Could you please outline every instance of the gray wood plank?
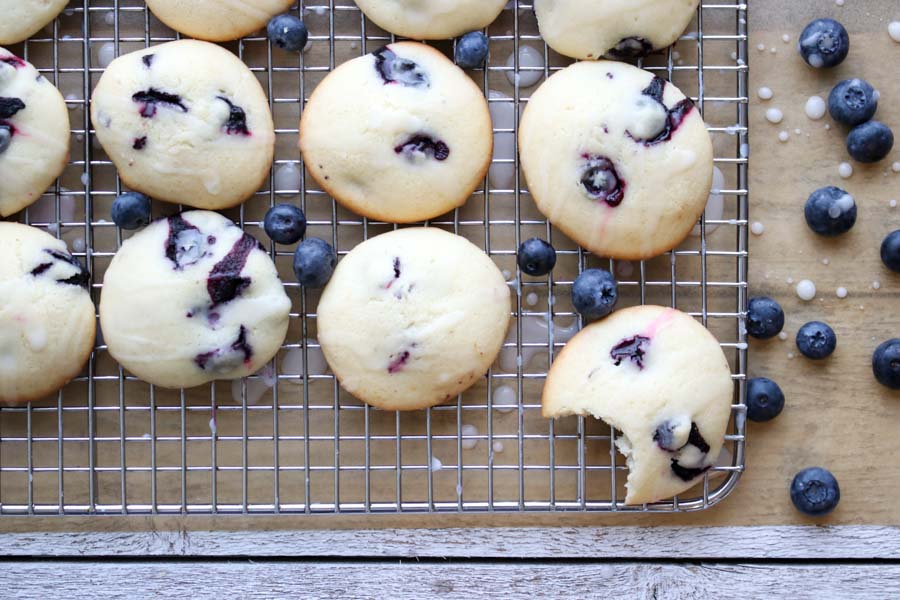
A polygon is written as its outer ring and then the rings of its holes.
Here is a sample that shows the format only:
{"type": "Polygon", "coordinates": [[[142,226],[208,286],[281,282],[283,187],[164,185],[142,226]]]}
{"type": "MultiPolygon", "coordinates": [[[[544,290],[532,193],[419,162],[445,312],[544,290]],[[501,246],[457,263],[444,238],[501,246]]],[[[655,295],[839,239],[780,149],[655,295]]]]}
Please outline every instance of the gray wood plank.
{"type": "Polygon", "coordinates": [[[724,564],[720,563],[678,564],[617,563],[613,564],[485,563],[287,563],[283,562],[185,563],[105,563],[30,562],[5,564],[0,572],[0,587],[5,598],[116,598],[176,597],[196,599],[215,598],[390,598],[395,599],[436,597],[465,599],[492,595],[511,600],[545,597],[564,598],[604,598],[703,599],[727,597],[760,598],[887,598],[900,596],[900,565],[852,565],[724,564]]]}
{"type": "Polygon", "coordinates": [[[411,558],[415,557],[524,558],[612,558],[645,560],[778,558],[783,559],[847,559],[900,558],[900,527],[854,526],[780,526],[776,527],[647,527],[418,529],[269,531],[189,531],[50,533],[18,533],[0,534],[0,556],[64,556],[301,557],[344,557],[411,558]]]}

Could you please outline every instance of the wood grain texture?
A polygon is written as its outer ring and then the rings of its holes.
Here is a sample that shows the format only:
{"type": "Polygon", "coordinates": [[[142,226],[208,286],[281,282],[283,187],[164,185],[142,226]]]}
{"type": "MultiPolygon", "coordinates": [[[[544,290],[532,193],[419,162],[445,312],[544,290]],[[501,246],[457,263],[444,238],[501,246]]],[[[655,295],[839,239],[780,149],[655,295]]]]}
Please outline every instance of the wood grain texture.
{"type": "Polygon", "coordinates": [[[470,558],[533,559],[551,557],[562,559],[603,559],[618,558],[648,560],[777,558],[784,559],[900,559],[900,528],[863,526],[807,527],[788,526],[745,528],[627,527],[528,529],[521,528],[416,530],[251,531],[235,532],[213,531],[179,531],[92,533],[0,534],[0,556],[12,557],[31,556],[73,557],[106,556],[127,557],[172,556],[201,558],[242,557],[291,557],[358,558],[368,556],[383,558],[470,558]]]}
{"type": "Polygon", "coordinates": [[[705,599],[722,597],[726,589],[730,597],[754,598],[884,598],[900,595],[900,566],[890,565],[689,564],[618,564],[412,563],[294,563],[266,562],[209,563],[201,568],[190,563],[6,563],[0,573],[0,586],[6,598],[124,598],[147,597],[220,598],[224,589],[231,598],[375,598],[414,599],[432,597],[467,599],[495,594],[509,600],[540,597],[575,598],[705,599]]]}

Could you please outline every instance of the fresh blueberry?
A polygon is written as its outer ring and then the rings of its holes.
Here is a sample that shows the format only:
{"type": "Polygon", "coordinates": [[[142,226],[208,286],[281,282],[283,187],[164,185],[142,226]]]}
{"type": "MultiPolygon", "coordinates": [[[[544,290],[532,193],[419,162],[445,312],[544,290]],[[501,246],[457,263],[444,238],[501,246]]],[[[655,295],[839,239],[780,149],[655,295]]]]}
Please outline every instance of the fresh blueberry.
{"type": "Polygon", "coordinates": [[[837,505],[840,499],[840,491],[838,483],[832,473],[825,469],[818,467],[812,467],[801,470],[793,479],[790,489],[790,497],[795,507],[801,512],[810,516],[822,516],[831,512],[837,505]]]}
{"type": "Polygon", "coordinates": [[[891,233],[883,240],[880,251],[881,258],[885,266],[889,269],[900,274],[900,230],[896,230],[891,233]]]}
{"type": "Polygon", "coordinates": [[[127,192],[118,196],[113,202],[111,212],[111,217],[114,223],[119,227],[126,230],[134,230],[149,224],[151,220],[151,201],[146,195],[135,192],[127,192]]]}
{"type": "Polygon", "coordinates": [[[885,158],[893,148],[894,138],[892,130],[886,125],[878,121],[871,120],[854,127],[849,133],[846,143],[848,152],[853,159],[862,163],[872,163],[877,162],[885,158]]]}
{"type": "Polygon", "coordinates": [[[896,390],[900,390],[900,338],[894,338],[883,343],[874,351],[872,362],[873,372],[877,381],[887,387],[896,390]]]}
{"type": "Polygon", "coordinates": [[[575,308],[585,319],[592,320],[599,319],[608,315],[614,309],[618,298],[617,283],[611,272],[601,269],[589,269],[584,271],[576,278],[572,290],[572,301],[575,308]]]}
{"type": "Polygon", "coordinates": [[[473,31],[462,36],[457,42],[455,53],[455,61],[458,66],[465,69],[473,69],[483,65],[487,56],[488,50],[488,38],[481,32],[477,31],[473,31]]]}
{"type": "Polygon", "coordinates": [[[543,276],[548,274],[554,267],[556,263],[556,252],[552,245],[542,239],[536,238],[531,238],[521,244],[518,251],[517,261],[520,268],[524,273],[533,276],[543,276]]]}
{"type": "Polygon", "coordinates": [[[759,296],[750,299],[748,304],[747,325],[747,334],[758,339],[768,339],[777,335],[783,329],[785,317],[783,310],[779,303],[769,297],[759,296]]]}
{"type": "Polygon", "coordinates": [[[809,197],[805,205],[804,212],[807,224],[815,233],[825,236],[837,236],[850,230],[855,224],[857,217],[857,207],[852,196],[842,189],[832,186],[828,186],[814,191],[809,197]]]}
{"type": "Polygon", "coordinates": [[[12,137],[12,130],[10,126],[4,125],[0,125],[0,154],[2,154],[7,150],[11,143],[12,137]]]}
{"type": "Polygon", "coordinates": [[[812,321],[803,325],[799,330],[796,337],[796,344],[800,352],[805,356],[811,359],[823,359],[831,355],[836,348],[837,340],[835,333],[829,325],[819,321],[812,321]]]}
{"type": "Polygon", "coordinates": [[[746,401],[747,407],[747,418],[755,422],[764,422],[775,418],[783,411],[785,399],[784,394],[776,382],[764,377],[759,377],[748,380],[746,401]]]}
{"type": "Polygon", "coordinates": [[[299,244],[295,252],[293,263],[293,268],[298,281],[302,286],[312,288],[323,288],[332,276],[337,260],[336,255],[332,247],[326,242],[317,238],[308,238],[299,244]]]}
{"type": "Polygon", "coordinates": [[[814,68],[831,68],[840,64],[846,57],[849,51],[849,36],[843,25],[832,19],[816,19],[808,24],[799,37],[798,50],[804,61],[814,68]]]}
{"type": "Polygon", "coordinates": [[[293,244],[300,240],[305,233],[307,225],[305,215],[300,208],[290,204],[280,204],[269,209],[264,218],[264,228],[268,236],[274,241],[281,244],[293,244]]]}
{"type": "Polygon", "coordinates": [[[270,41],[280,48],[292,52],[302,52],[306,45],[308,40],[308,32],[307,28],[301,19],[293,15],[285,13],[274,17],[269,22],[267,26],[267,34],[270,41]]]}
{"type": "Polygon", "coordinates": [[[878,104],[878,96],[874,88],[866,80],[857,79],[842,80],[833,88],[829,95],[828,102],[829,113],[835,121],[847,125],[854,126],[869,120],[873,117],[876,112],[878,104]]]}

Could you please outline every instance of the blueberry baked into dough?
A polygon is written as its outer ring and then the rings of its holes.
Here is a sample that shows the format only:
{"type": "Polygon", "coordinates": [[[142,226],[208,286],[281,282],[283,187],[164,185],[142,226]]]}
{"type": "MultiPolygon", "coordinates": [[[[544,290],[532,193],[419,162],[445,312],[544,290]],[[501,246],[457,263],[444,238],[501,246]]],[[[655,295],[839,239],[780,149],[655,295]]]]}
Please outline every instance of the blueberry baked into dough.
{"type": "Polygon", "coordinates": [[[465,238],[434,228],[407,228],[383,234],[365,241],[343,258],[323,293],[317,308],[318,338],[327,361],[342,387],[359,399],[375,407],[390,410],[414,410],[433,406],[456,397],[483,376],[499,354],[510,320],[510,292],[501,272],[484,252],[465,238]]]}
{"type": "Polygon", "coordinates": [[[699,0],[534,0],[534,7],[541,35],[550,47],[561,54],[578,59],[598,59],[605,55],[619,59],[640,57],[672,45],[684,31],[696,13],[699,0]]]}
{"type": "Polygon", "coordinates": [[[583,247],[599,255],[619,259],[637,260],[653,257],[677,246],[690,232],[704,210],[712,184],[713,156],[711,140],[698,109],[678,88],[651,73],[617,61],[585,61],[574,64],[553,75],[533,94],[524,112],[519,130],[519,147],[522,167],[530,192],[540,211],[555,225],[583,247]]]}
{"type": "Polygon", "coordinates": [[[224,209],[240,204],[262,186],[272,164],[275,138],[273,121],[265,93],[250,69],[234,54],[214,44],[193,40],[179,40],[123,55],[112,62],[101,77],[93,94],[91,117],[98,139],[128,186],[157,199],[204,209],[224,209]]]}
{"type": "Polygon", "coordinates": [[[30,64],[0,47],[0,183],[0,217],[6,217],[37,201],[63,171],[67,163],[69,151],[70,122],[65,102],[57,88],[30,64]]]}
{"type": "Polygon", "coordinates": [[[481,91],[467,75],[437,50],[414,41],[388,45],[370,54],[346,62],[329,74],[316,88],[306,106],[300,122],[300,147],[308,170],[317,183],[346,208],[369,218],[393,222],[408,223],[433,218],[463,205],[482,180],[492,158],[492,127],[487,103],[481,91]]]}
{"type": "Polygon", "coordinates": [[[198,39],[217,42],[235,40],[252,33],[265,26],[272,17],[286,11],[293,5],[295,0],[230,0],[226,3],[219,0],[147,0],[147,5],[154,15],[169,27],[181,33],[198,39]]]}
{"type": "Polygon", "coordinates": [[[145,381],[167,388],[192,387],[217,379],[234,379],[255,373],[276,354],[286,335],[291,304],[278,277],[274,264],[257,240],[220,214],[207,211],[190,211],[156,221],[124,242],[105,273],[100,305],[101,326],[110,354],[124,367],[145,381]]]}
{"type": "Polygon", "coordinates": [[[730,414],[733,390],[730,368],[718,343],[712,334],[690,316],[674,309],[655,306],[639,306],[618,311],[606,319],[590,325],[569,341],[549,371],[542,398],[543,415],[548,418],[581,415],[602,419],[617,429],[616,446],[626,457],[628,468],[626,504],[632,505],[653,502],[674,496],[692,487],[719,457],[730,414]]]}
{"type": "Polygon", "coordinates": [[[356,0],[356,3],[365,15],[381,28],[393,34],[419,40],[436,40],[453,38],[468,32],[485,28],[495,20],[507,4],[506,0],[356,0]]]}
{"type": "Polygon", "coordinates": [[[12,222],[0,222],[0,404],[15,404],[39,399],[58,390],[81,371],[93,348],[95,337],[95,313],[89,290],[90,276],[79,261],[68,253],[65,243],[39,229],[12,222]]]}
{"type": "Polygon", "coordinates": [[[68,4],[68,0],[0,0],[0,44],[14,44],[26,40],[56,18],[68,4]]]}

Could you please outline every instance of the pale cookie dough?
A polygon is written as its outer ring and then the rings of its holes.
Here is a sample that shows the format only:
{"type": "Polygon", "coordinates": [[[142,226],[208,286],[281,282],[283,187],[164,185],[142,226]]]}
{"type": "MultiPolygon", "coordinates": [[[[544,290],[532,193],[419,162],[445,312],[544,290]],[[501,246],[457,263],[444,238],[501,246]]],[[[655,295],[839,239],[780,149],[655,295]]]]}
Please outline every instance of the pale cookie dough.
{"type": "Polygon", "coordinates": [[[68,0],[0,0],[0,45],[14,44],[26,40],[56,18],[68,4],[68,0]]]}
{"type": "Polygon", "coordinates": [[[79,373],[90,356],[95,340],[95,313],[89,290],[90,276],[79,261],[68,253],[65,243],[39,229],[13,222],[0,222],[0,404],[15,404],[39,399],[58,390],[79,373]]]}
{"type": "Polygon", "coordinates": [[[265,26],[272,17],[285,12],[294,4],[293,0],[147,0],[147,5],[157,18],[174,30],[194,38],[210,41],[226,41],[235,40],[257,31],[265,26]]]}
{"type": "Polygon", "coordinates": [[[360,244],[341,261],[322,295],[317,310],[318,338],[326,359],[342,387],[365,403],[387,410],[416,410],[436,405],[456,397],[485,374],[501,350],[510,318],[510,291],[499,269],[483,251],[462,237],[435,228],[408,228],[380,235],[360,244]]]}
{"type": "Polygon", "coordinates": [[[476,84],[439,51],[417,42],[401,42],[342,64],[318,85],[303,112],[300,127],[300,147],[308,170],[318,184],[348,209],[373,219],[402,223],[431,219],[463,205],[482,180],[492,158],[492,127],[487,102],[476,84]]]}
{"type": "Polygon", "coordinates": [[[273,159],[275,138],[273,121],[265,93],[254,75],[236,55],[214,44],[193,40],[180,40],[123,55],[111,63],[98,82],[91,105],[91,117],[98,139],[128,186],[157,199],[205,209],[224,209],[241,203],[261,188],[268,175],[273,159]]]}
{"type": "Polygon", "coordinates": [[[357,4],[366,16],[382,29],[400,36],[422,40],[434,40],[454,38],[468,32],[485,28],[498,17],[506,4],[507,0],[356,0],[357,4]]]}
{"type": "Polygon", "coordinates": [[[524,112],[519,130],[520,161],[532,196],[539,210],[555,225],[583,247],[601,256],[632,260],[651,258],[677,246],[690,232],[704,210],[711,187],[713,171],[712,143],[700,113],[676,86],[641,69],[615,61],[578,62],[553,75],[532,96],[524,112]]]}
{"type": "Polygon", "coordinates": [[[734,391],[729,365],[718,343],[712,334],[690,316],[674,309],[655,306],[640,306],[620,310],[580,331],[566,346],[551,366],[543,392],[543,415],[548,418],[581,415],[601,419],[617,429],[616,446],[626,457],[629,470],[625,503],[630,505],[653,502],[674,496],[692,487],[719,457],[729,419],[734,391]]]}
{"type": "Polygon", "coordinates": [[[606,55],[618,58],[640,57],[673,44],[684,31],[696,13],[699,0],[533,0],[541,35],[552,49],[566,56],[581,59],[596,59],[606,55]]]}
{"type": "Polygon", "coordinates": [[[291,304],[278,277],[274,264],[257,240],[220,214],[206,211],[191,211],[156,221],[124,242],[105,273],[100,305],[101,326],[110,354],[127,369],[145,381],[167,388],[192,387],[217,379],[233,379],[249,375],[259,370],[277,353],[286,335],[291,304]]]}
{"type": "Polygon", "coordinates": [[[60,92],[30,64],[0,47],[0,217],[6,217],[37,201],[63,171],[68,161],[70,128],[68,112],[60,92]]]}

